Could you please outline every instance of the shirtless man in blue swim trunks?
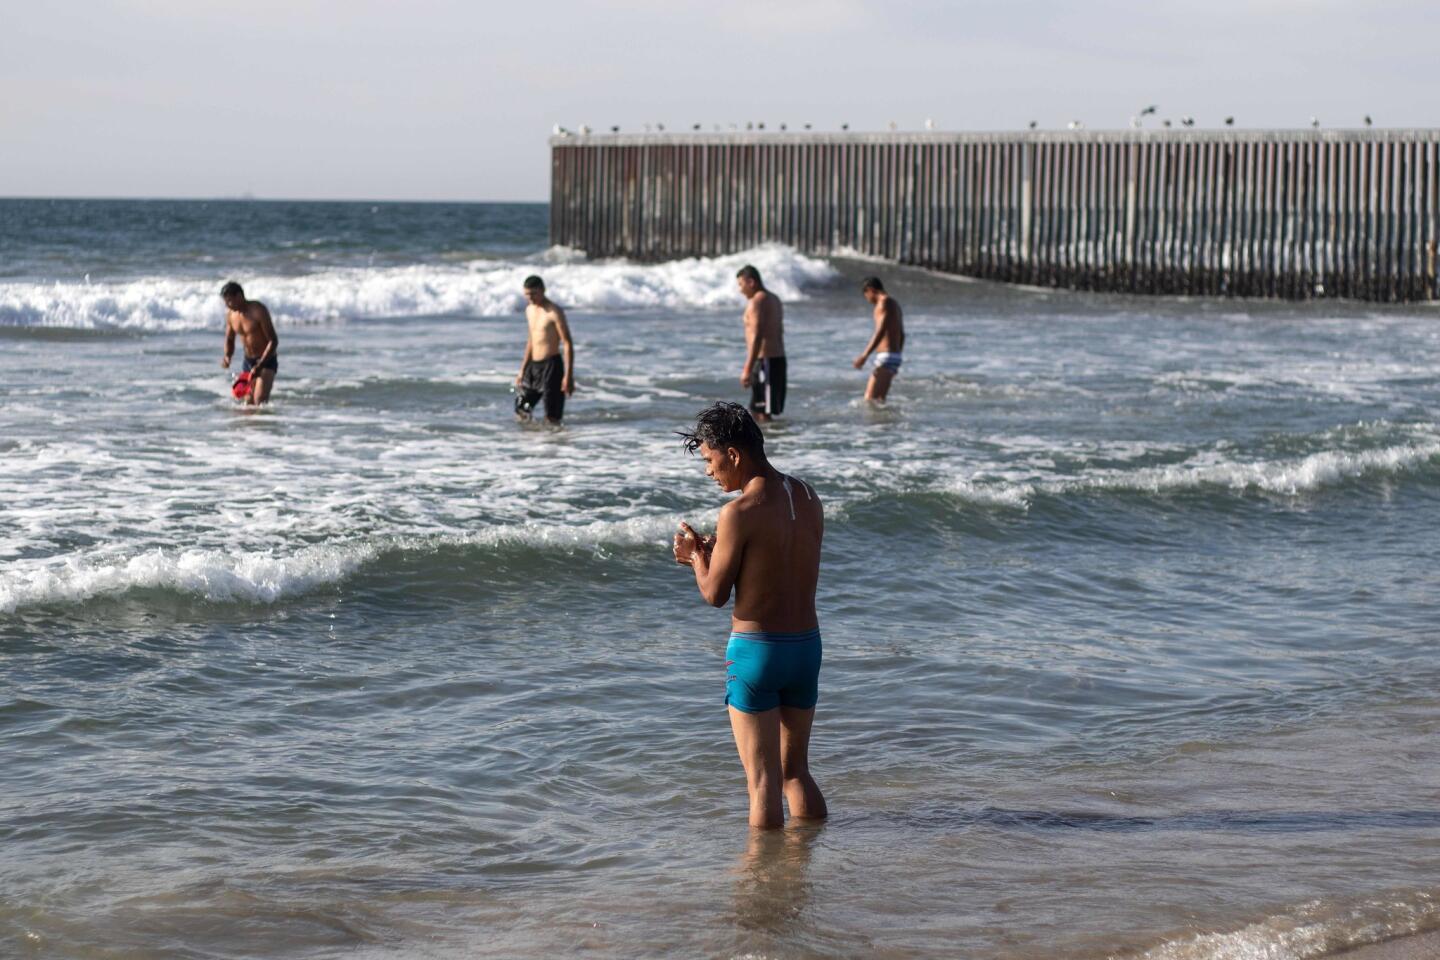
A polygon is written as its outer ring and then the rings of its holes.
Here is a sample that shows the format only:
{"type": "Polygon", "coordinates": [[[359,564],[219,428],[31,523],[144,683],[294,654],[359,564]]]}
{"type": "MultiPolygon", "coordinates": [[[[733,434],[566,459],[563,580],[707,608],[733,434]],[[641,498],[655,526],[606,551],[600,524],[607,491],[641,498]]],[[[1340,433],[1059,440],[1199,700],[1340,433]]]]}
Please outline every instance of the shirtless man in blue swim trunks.
{"type": "Polygon", "coordinates": [[[903,316],[899,303],[884,290],[881,280],[877,277],[870,277],[862,283],[862,294],[873,307],[874,332],[865,349],[853,362],[855,369],[862,369],[867,359],[874,353],[874,366],[866,388],[865,399],[872,402],[882,402],[886,399],[891,382],[901,367],[904,338],[903,316]]]}
{"type": "Polygon", "coordinates": [[[733,735],[746,773],[750,802],[749,822],[752,827],[771,828],[783,826],[782,795],[793,817],[816,820],[827,816],[826,803],[808,768],[808,749],[818,690],[822,646],[815,605],[824,521],[821,501],[808,483],[777,471],[765,457],[763,433],[747,411],[737,403],[717,403],[701,413],[692,432],[681,433],[687,451],[701,453],[709,476],[726,492],[740,493],[720,510],[715,536],[702,538],[683,521],[673,543],[676,562],[691,566],[702,598],[716,607],[725,605],[733,593],[732,630],[726,652],[726,695],[733,735]]]}

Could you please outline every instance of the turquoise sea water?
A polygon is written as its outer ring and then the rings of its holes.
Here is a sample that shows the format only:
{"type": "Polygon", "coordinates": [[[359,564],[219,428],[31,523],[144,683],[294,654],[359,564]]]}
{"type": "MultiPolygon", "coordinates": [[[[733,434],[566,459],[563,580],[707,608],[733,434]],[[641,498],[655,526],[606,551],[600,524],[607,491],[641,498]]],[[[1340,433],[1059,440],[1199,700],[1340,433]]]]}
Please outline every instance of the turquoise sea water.
{"type": "Polygon", "coordinates": [[[0,954],[57,957],[593,956],[1303,958],[1440,924],[1439,680],[1440,330],[1435,309],[1129,299],[1007,288],[768,247],[725,259],[636,266],[546,248],[544,206],[0,201],[0,851],[0,954]],[[711,523],[721,500],[673,435],[712,399],[740,399],[741,307],[732,276],[752,261],[786,300],[791,406],[766,437],[776,464],[814,484],[829,512],[820,601],[826,656],[812,757],[834,813],[828,825],[752,837],[722,699],[728,614],[704,606],[666,548],[675,522],[711,523]],[[571,314],[579,385],[561,432],[514,425],[509,390],[524,344],[519,279],[535,271],[571,314]],[[221,367],[221,282],[234,276],[275,312],[281,340],[277,403],[256,416],[234,408],[221,367]],[[908,354],[887,409],[862,406],[863,375],[849,367],[870,329],[858,278],[879,270],[907,310],[908,354]]]}

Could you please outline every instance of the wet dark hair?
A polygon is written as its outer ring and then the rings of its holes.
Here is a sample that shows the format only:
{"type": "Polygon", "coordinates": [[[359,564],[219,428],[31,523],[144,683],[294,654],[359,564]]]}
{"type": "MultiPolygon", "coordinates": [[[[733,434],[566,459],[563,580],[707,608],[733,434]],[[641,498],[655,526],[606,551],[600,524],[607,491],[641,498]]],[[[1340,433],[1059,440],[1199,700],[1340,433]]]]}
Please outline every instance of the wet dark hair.
{"type": "Polygon", "coordinates": [[[746,278],[754,280],[757,285],[764,290],[764,284],[758,269],[751,265],[747,264],[740,269],[736,274],[737,278],[746,278]]]}
{"type": "Polygon", "coordinates": [[[721,450],[732,447],[757,455],[764,455],[764,437],[759,427],[743,405],[731,402],[716,402],[698,414],[693,432],[678,432],[686,452],[692,454],[696,452],[702,442],[714,449],[721,450]]]}
{"type": "Polygon", "coordinates": [[[537,288],[543,291],[545,289],[545,285],[541,277],[537,275],[529,275],[523,282],[523,288],[528,290],[537,288]]]}
{"type": "Polygon", "coordinates": [[[225,283],[220,292],[221,298],[228,298],[233,295],[237,296],[244,297],[242,286],[233,280],[225,283]]]}
{"type": "Polygon", "coordinates": [[[865,279],[862,284],[862,292],[866,290],[874,290],[880,292],[884,292],[884,288],[881,281],[878,277],[872,276],[865,279]]]}

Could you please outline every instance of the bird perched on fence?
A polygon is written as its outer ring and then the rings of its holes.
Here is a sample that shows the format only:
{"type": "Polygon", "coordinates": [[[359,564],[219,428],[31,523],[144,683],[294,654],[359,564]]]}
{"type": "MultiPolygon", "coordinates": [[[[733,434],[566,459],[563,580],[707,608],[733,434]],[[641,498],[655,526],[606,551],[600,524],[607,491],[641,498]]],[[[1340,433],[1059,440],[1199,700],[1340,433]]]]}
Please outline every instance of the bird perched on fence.
{"type": "Polygon", "coordinates": [[[1317,117],[1313,116],[1310,119],[1310,123],[1313,128],[1317,128],[1320,126],[1320,122],[1317,117]]]}
{"type": "Polygon", "coordinates": [[[895,121],[891,120],[888,124],[888,128],[891,132],[898,130],[898,125],[895,121]]]}
{"type": "Polygon", "coordinates": [[[578,129],[579,134],[582,136],[587,136],[592,132],[592,128],[585,124],[581,124],[578,129]]]}
{"type": "Polygon", "coordinates": [[[812,129],[812,124],[808,122],[803,125],[803,128],[808,131],[812,129]]]}
{"type": "Polygon", "coordinates": [[[559,124],[555,124],[552,128],[552,134],[559,137],[568,137],[571,132],[559,124]]]}
{"type": "Polygon", "coordinates": [[[765,124],[762,122],[758,122],[756,126],[758,131],[763,131],[765,128],[765,124]]]}
{"type": "Polygon", "coordinates": [[[1234,116],[1228,116],[1224,118],[1224,124],[1227,126],[1234,126],[1234,116]]]}
{"type": "Polygon", "coordinates": [[[1168,129],[1172,127],[1172,122],[1168,118],[1162,120],[1162,126],[1168,129]]]}
{"type": "Polygon", "coordinates": [[[657,131],[662,133],[665,131],[665,127],[663,123],[657,123],[657,131]]]}
{"type": "Polygon", "coordinates": [[[1367,128],[1372,126],[1372,117],[1368,114],[1364,116],[1364,124],[1367,128]]]}
{"type": "Polygon", "coordinates": [[[1130,127],[1137,129],[1141,128],[1142,124],[1141,119],[1137,116],[1132,116],[1130,119],[1130,127]]]}
{"type": "Polygon", "coordinates": [[[613,133],[617,133],[621,130],[619,125],[612,125],[609,130],[613,133]]]}
{"type": "Polygon", "coordinates": [[[1082,121],[1076,120],[1071,120],[1067,126],[1071,130],[1079,130],[1084,129],[1084,125],[1082,121]]]}
{"type": "Polygon", "coordinates": [[[924,122],[924,126],[926,130],[935,130],[935,124],[934,120],[930,118],[926,118],[924,122]]]}
{"type": "Polygon", "coordinates": [[[1037,127],[1037,121],[1031,120],[1028,124],[1028,129],[1035,130],[1037,127]]]}
{"type": "Polygon", "coordinates": [[[700,131],[702,126],[699,122],[692,125],[692,131],[700,131]]]}
{"type": "Polygon", "coordinates": [[[849,131],[849,123],[841,123],[841,131],[849,131]]]}
{"type": "Polygon", "coordinates": [[[779,126],[779,130],[783,132],[787,130],[787,124],[783,122],[779,126]]]}

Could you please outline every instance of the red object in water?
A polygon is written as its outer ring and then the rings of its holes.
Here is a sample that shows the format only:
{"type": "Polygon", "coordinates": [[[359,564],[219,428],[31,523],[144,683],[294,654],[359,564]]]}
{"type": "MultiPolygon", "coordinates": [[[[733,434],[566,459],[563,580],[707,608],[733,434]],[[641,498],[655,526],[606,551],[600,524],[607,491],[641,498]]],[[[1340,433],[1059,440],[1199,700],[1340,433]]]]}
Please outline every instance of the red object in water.
{"type": "Polygon", "coordinates": [[[249,372],[241,372],[236,378],[232,386],[232,393],[236,399],[245,399],[250,395],[252,386],[252,374],[249,372]]]}

